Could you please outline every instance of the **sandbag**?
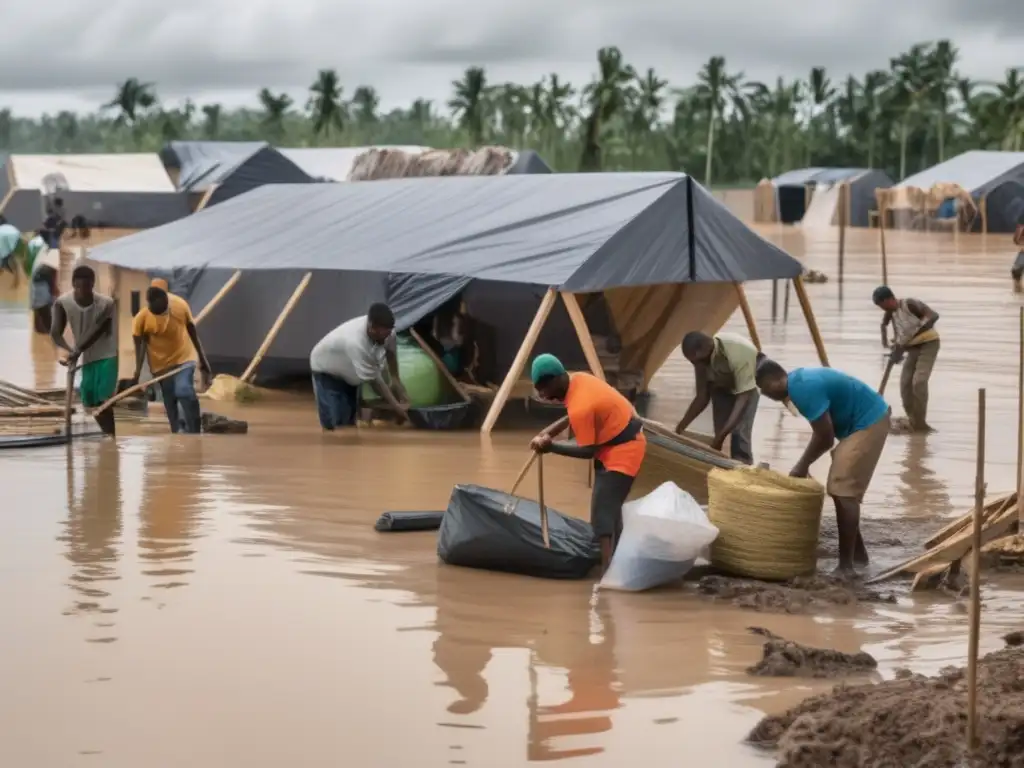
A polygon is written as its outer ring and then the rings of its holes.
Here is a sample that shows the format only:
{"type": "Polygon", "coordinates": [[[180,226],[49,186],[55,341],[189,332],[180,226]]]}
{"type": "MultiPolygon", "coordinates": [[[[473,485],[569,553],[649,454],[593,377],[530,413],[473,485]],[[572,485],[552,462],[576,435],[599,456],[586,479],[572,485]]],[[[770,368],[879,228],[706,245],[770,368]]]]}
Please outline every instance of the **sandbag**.
{"type": "Polygon", "coordinates": [[[440,529],[444,513],[443,511],[412,511],[410,512],[384,512],[375,523],[375,530],[383,532],[430,531],[440,529]]]}
{"type": "Polygon", "coordinates": [[[623,532],[609,567],[600,583],[601,588],[628,591],[642,591],[680,579],[692,568],[696,559],[717,537],[718,529],[710,523],[703,510],[693,497],[671,482],[665,482],[645,497],[623,504],[623,532]]]}
{"type": "Polygon", "coordinates": [[[714,469],[708,476],[709,497],[708,517],[720,532],[711,549],[711,561],[714,566],[731,574],[765,580],[784,580],[812,574],[816,571],[819,530],[825,492],[818,482],[810,478],[793,478],[767,469],[743,467],[730,470],[714,469]]]}
{"type": "Polygon", "coordinates": [[[550,549],[546,548],[542,537],[539,506],[535,501],[515,498],[504,492],[474,485],[457,485],[453,490],[441,527],[438,539],[438,557],[446,564],[557,579],[577,579],[586,577],[601,558],[590,523],[564,515],[548,507],[550,549]]]}

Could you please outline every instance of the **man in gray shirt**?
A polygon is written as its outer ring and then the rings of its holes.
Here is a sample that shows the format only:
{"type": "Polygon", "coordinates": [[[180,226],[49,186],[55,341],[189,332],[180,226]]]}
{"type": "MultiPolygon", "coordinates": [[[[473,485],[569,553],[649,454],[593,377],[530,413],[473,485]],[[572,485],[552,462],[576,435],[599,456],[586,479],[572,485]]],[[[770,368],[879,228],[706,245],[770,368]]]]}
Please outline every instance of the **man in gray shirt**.
{"type": "Polygon", "coordinates": [[[392,311],[384,303],[374,303],[366,315],[347,321],[326,335],[312,350],[310,360],[314,389],[321,426],[327,431],[333,431],[337,426],[355,426],[358,409],[359,385],[369,382],[374,389],[396,413],[400,423],[406,420],[408,397],[399,377],[394,331],[395,321],[392,311]],[[384,379],[385,370],[390,371],[390,385],[384,379]]]}

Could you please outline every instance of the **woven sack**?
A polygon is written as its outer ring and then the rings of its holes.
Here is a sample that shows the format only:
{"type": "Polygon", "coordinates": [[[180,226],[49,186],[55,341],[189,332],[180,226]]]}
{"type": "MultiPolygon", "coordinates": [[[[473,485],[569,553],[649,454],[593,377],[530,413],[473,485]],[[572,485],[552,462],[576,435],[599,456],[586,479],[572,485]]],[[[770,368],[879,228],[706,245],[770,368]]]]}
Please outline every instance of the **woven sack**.
{"type": "Polygon", "coordinates": [[[824,488],[815,480],[808,478],[794,478],[761,468],[743,467],[731,470],[715,469],[708,474],[708,518],[721,532],[711,548],[711,563],[723,571],[740,576],[766,580],[784,580],[816,572],[819,530],[824,499],[824,488]]]}

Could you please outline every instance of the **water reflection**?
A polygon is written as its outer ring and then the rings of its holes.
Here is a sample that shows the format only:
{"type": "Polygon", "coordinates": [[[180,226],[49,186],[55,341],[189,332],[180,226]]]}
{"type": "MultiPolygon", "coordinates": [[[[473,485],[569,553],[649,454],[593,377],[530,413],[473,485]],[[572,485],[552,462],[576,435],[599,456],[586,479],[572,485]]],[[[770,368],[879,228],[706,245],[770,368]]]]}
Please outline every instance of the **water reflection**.
{"type": "Polygon", "coordinates": [[[74,566],[68,582],[74,596],[74,603],[69,613],[105,616],[94,625],[102,631],[89,642],[115,642],[112,616],[119,611],[111,599],[113,584],[120,579],[117,566],[120,559],[119,542],[122,532],[122,503],[119,450],[113,441],[102,441],[68,447],[66,451],[67,517],[59,540],[66,545],[65,557],[74,566]],[[76,458],[80,459],[80,472],[76,473],[76,458]],[[82,486],[78,493],[78,479],[82,486]]]}
{"type": "Polygon", "coordinates": [[[904,455],[901,462],[902,470],[899,475],[900,483],[896,486],[901,502],[901,508],[913,517],[938,517],[952,515],[955,511],[950,499],[947,483],[932,467],[932,452],[929,446],[929,435],[910,435],[903,438],[906,442],[904,455]]]}

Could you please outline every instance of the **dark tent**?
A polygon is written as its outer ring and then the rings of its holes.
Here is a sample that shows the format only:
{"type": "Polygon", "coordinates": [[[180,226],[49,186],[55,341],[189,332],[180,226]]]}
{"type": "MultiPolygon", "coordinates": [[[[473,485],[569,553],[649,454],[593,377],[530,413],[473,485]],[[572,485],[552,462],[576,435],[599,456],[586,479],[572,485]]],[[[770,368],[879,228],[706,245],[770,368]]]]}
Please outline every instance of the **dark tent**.
{"type": "Polygon", "coordinates": [[[262,142],[241,142],[173,141],[160,153],[164,164],[175,177],[178,189],[193,194],[194,209],[203,208],[220,203],[266,184],[300,184],[313,182],[313,178],[279,151],[262,142]]]}
{"type": "Polygon", "coordinates": [[[872,212],[877,210],[875,189],[892,187],[893,180],[882,171],[862,168],[827,168],[815,167],[789,171],[758,185],[755,207],[757,221],[777,221],[783,223],[802,222],[809,211],[813,214],[807,223],[839,225],[839,187],[844,184],[849,191],[847,223],[851,226],[869,227],[872,222],[872,212]]]}
{"type": "MultiPolygon", "coordinates": [[[[641,371],[645,385],[689,329],[718,330],[740,301],[734,284],[751,280],[793,278],[801,274],[801,264],[747,228],[705,190],[683,174],[519,174],[511,177],[473,176],[388,180],[367,184],[271,185],[171,225],[93,250],[92,259],[137,272],[173,271],[197,311],[206,304],[237,269],[242,276],[202,326],[209,353],[236,370],[243,368],[305,274],[312,273],[309,288],[270,349],[260,375],[307,372],[311,346],[337,324],[362,313],[373,300],[385,300],[393,307],[401,328],[409,328],[460,292],[482,322],[498,330],[499,376],[508,371],[540,305],[546,321],[556,291],[569,296],[588,294],[581,303],[592,333],[609,325],[621,346],[618,359],[622,369],[641,371]]],[[[546,328],[552,344],[569,337],[573,326],[568,315],[546,328]]],[[[543,336],[535,347],[551,352],[543,336]]],[[[581,357],[578,340],[571,341],[577,359],[581,357]]]]}

